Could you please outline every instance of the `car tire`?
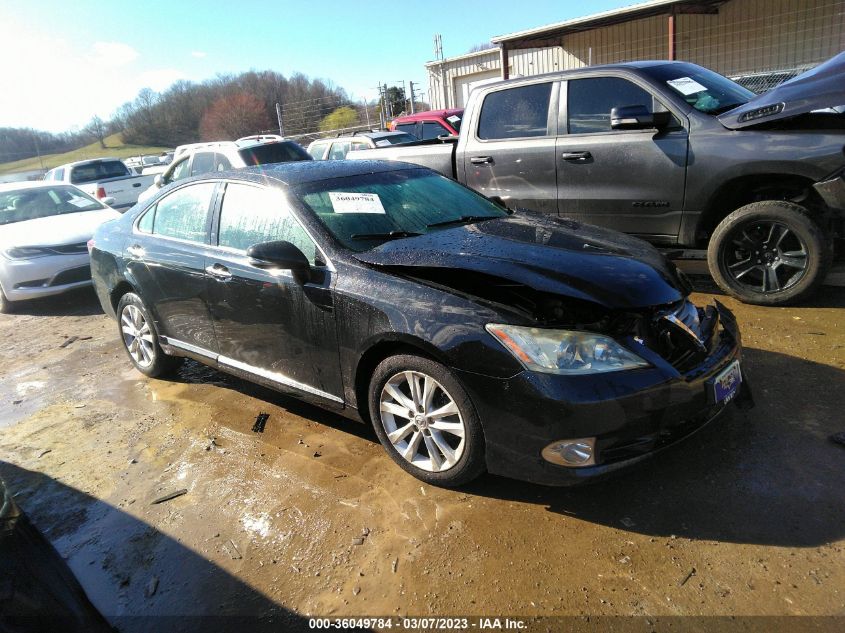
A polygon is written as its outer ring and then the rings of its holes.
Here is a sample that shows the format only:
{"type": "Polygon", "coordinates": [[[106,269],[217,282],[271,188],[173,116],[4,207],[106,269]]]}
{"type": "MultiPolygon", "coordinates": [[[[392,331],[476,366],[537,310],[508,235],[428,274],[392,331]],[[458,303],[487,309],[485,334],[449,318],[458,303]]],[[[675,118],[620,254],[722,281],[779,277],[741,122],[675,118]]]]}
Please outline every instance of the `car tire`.
{"type": "Polygon", "coordinates": [[[158,377],[170,373],[180,364],[182,359],[167,355],[161,348],[154,322],[140,297],[134,293],[130,292],[122,296],[116,309],[118,326],[124,349],[137,370],[149,377],[158,377]]]}
{"type": "Polygon", "coordinates": [[[0,313],[7,314],[13,312],[13,302],[9,301],[4,292],[1,285],[0,287],[0,313]]]}
{"type": "Polygon", "coordinates": [[[716,227],[708,246],[708,265],[713,279],[723,291],[745,303],[770,306],[786,305],[806,299],[814,292],[827,273],[832,259],[832,248],[822,229],[810,216],[805,208],[792,202],[771,200],[752,203],[735,210],[716,227]]]}
{"type": "Polygon", "coordinates": [[[427,358],[413,355],[397,355],[386,358],[375,368],[369,389],[369,407],[371,420],[377,436],[392,459],[407,472],[426,483],[447,488],[460,486],[478,477],[485,469],[485,445],[483,431],[476,411],[466,391],[451,371],[441,364],[427,358]],[[416,396],[412,395],[412,384],[416,385],[416,396]]]}

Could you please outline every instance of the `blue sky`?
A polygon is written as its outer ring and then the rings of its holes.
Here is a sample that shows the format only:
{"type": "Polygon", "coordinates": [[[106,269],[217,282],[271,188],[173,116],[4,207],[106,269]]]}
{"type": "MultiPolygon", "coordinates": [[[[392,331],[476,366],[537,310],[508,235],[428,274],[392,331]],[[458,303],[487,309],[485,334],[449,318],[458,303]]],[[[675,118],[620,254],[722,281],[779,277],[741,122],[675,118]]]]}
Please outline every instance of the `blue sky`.
{"type": "Polygon", "coordinates": [[[178,79],[200,81],[222,74],[271,69],[288,76],[295,71],[332,81],[357,99],[374,99],[378,82],[392,83],[402,79],[426,84],[423,64],[433,58],[433,35],[440,32],[446,57],[462,54],[474,45],[487,42],[491,37],[628,5],[626,0],[594,0],[590,2],[539,0],[498,0],[413,3],[322,0],[262,2],[242,0],[236,2],[139,0],[130,2],[106,2],[102,0],[0,0],[0,57],[5,88],[0,94],[0,126],[24,126],[58,132],[85,124],[94,114],[106,118],[145,87],[160,91],[178,79]]]}

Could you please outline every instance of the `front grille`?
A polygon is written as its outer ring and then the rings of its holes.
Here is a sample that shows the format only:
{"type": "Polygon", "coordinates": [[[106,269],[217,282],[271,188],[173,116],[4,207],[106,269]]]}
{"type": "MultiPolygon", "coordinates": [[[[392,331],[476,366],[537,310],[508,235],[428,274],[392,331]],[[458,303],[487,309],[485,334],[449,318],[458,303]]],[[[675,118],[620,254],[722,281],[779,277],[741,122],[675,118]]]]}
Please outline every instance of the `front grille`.
{"type": "Polygon", "coordinates": [[[54,277],[50,285],[53,286],[57,286],[86,281],[91,280],[91,270],[89,265],[79,267],[66,270],[61,272],[54,277]]]}
{"type": "Polygon", "coordinates": [[[651,323],[651,347],[681,373],[689,371],[702,361],[712,350],[718,327],[718,314],[712,306],[700,311],[691,301],[683,300],[669,309],[655,313],[651,323]]]}

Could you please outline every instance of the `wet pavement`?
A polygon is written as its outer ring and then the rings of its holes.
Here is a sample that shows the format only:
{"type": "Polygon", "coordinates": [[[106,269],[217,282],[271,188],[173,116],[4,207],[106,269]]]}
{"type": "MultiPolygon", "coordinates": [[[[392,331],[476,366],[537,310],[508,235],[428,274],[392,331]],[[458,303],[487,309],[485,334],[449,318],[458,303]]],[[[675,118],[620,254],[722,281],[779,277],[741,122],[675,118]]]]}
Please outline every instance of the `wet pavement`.
{"type": "MultiPolygon", "coordinates": [[[[149,630],[148,623],[125,615],[259,615],[288,631],[305,616],[488,614],[528,617],[539,615],[845,615],[845,448],[827,439],[845,428],[845,288],[828,288],[810,305],[786,308],[753,308],[719,296],[737,314],[746,347],[746,366],[758,406],[749,412],[733,411],[682,444],[611,480],[578,489],[545,488],[488,476],[459,491],[426,486],[394,466],[369,428],[188,361],[174,380],[151,380],[132,370],[118,342],[117,327],[101,313],[92,291],[30,303],[0,320],[0,474],[17,494],[16,500],[67,560],[97,607],[123,631],[149,630]],[[263,434],[251,430],[259,413],[269,414],[263,434]],[[184,489],[187,493],[155,505],[153,500],[184,489]]],[[[696,302],[708,302],[713,295],[699,292],[696,302]]],[[[156,630],[171,630],[162,619],[156,630]]]]}

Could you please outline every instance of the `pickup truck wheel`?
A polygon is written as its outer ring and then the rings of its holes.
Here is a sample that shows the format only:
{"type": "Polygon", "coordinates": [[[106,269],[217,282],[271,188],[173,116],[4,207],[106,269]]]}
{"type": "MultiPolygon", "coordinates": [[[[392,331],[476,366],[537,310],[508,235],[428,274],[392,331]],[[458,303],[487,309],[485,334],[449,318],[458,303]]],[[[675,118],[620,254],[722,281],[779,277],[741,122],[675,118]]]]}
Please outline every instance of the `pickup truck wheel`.
{"type": "Polygon", "coordinates": [[[377,436],[392,459],[407,472],[429,484],[445,487],[455,487],[471,481],[485,470],[485,452],[483,432],[476,412],[467,393],[458,380],[446,367],[429,359],[413,355],[398,355],[387,358],[376,367],[369,389],[369,406],[371,419],[377,436]]]}
{"type": "Polygon", "coordinates": [[[790,202],[773,200],[752,203],[735,210],[716,227],[708,246],[708,265],[715,282],[728,294],[746,303],[772,306],[793,303],[807,298],[823,280],[830,264],[832,252],[820,226],[810,217],[804,207],[790,202]]]}

